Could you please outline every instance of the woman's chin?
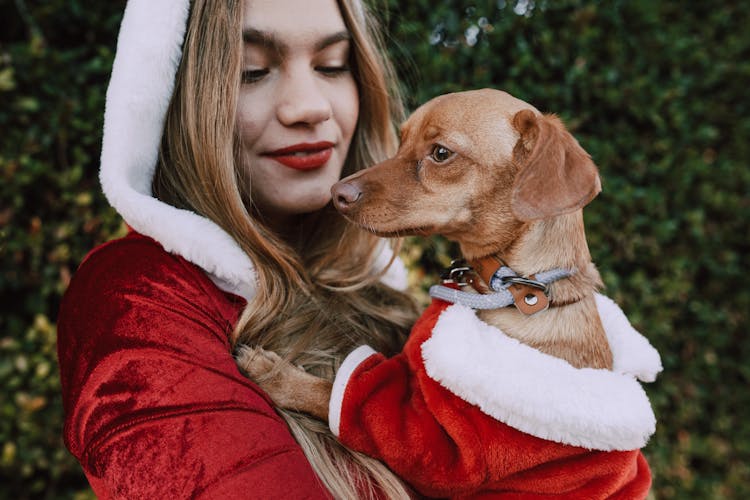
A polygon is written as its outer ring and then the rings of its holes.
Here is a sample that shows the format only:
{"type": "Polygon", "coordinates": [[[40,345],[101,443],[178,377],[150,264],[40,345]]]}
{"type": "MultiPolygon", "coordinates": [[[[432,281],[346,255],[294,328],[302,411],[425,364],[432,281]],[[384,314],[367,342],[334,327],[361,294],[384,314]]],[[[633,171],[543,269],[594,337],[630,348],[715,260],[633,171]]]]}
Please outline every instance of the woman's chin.
{"type": "Polygon", "coordinates": [[[258,211],[262,219],[274,226],[279,224],[286,225],[294,222],[294,220],[301,216],[319,211],[326,207],[331,201],[331,197],[330,192],[322,194],[305,196],[287,200],[283,203],[276,203],[272,206],[258,204],[258,211]]]}
{"type": "Polygon", "coordinates": [[[320,210],[327,206],[331,201],[331,195],[329,191],[318,195],[314,195],[304,200],[299,200],[298,204],[293,211],[294,214],[299,215],[315,212],[320,210]]]}

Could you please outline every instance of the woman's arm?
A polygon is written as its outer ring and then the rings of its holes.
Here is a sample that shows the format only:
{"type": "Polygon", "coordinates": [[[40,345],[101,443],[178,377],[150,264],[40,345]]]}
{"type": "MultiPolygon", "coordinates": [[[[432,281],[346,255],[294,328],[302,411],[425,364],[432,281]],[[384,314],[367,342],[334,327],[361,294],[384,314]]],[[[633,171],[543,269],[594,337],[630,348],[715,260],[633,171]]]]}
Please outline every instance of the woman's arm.
{"type": "Polygon", "coordinates": [[[137,234],[104,246],[89,256],[76,274],[62,304],[59,321],[58,347],[66,415],[65,440],[70,451],[77,457],[99,498],[249,498],[329,498],[284,422],[273,410],[267,397],[257,387],[239,373],[231,355],[228,335],[243,304],[240,299],[223,293],[195,266],[167,253],[154,242],[137,234]]]}

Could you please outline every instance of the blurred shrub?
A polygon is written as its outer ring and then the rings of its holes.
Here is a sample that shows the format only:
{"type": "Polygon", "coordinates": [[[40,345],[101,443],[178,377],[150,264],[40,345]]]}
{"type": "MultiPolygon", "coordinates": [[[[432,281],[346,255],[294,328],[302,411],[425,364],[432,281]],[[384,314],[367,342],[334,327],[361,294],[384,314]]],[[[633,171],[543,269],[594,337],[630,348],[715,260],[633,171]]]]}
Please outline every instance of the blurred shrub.
{"type": "Polygon", "coordinates": [[[54,322],[60,298],[72,273],[89,247],[120,232],[121,220],[109,209],[100,193],[96,176],[101,134],[104,94],[113,56],[117,29],[124,2],[84,2],[59,0],[42,2],[0,2],[0,186],[0,302],[3,308],[0,317],[0,394],[0,498],[65,498],[88,489],[78,465],[62,444],[62,411],[56,355],[54,322]]]}
{"type": "MultiPolygon", "coordinates": [[[[590,247],[611,295],[661,351],[666,371],[648,390],[660,421],[656,434],[646,449],[655,477],[656,498],[750,498],[750,459],[748,342],[743,338],[750,301],[747,273],[750,172],[745,163],[749,157],[750,104],[745,87],[750,79],[750,4],[744,2],[548,1],[379,0],[379,11],[390,33],[389,46],[403,78],[410,108],[439,93],[487,86],[504,89],[548,112],[559,113],[602,170],[604,192],[585,210],[590,247]]],[[[122,223],[105,204],[96,180],[105,89],[124,1],[109,2],[0,0],[0,291],[2,310],[0,321],[0,457],[0,498],[86,498],[89,494],[77,463],[65,452],[61,439],[62,415],[55,352],[55,321],[59,299],[79,261],[92,246],[123,232],[122,223]]],[[[437,237],[429,242],[411,238],[403,251],[415,285],[423,290],[456,253],[455,246],[437,237]]]]}

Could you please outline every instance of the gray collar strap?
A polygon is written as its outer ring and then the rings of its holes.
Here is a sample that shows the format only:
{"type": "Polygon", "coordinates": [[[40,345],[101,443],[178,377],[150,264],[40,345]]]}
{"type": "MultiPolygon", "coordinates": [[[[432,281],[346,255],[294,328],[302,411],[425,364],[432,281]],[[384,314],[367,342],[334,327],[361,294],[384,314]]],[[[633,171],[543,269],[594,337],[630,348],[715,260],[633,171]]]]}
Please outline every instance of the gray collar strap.
{"type": "Polygon", "coordinates": [[[572,276],[576,270],[557,268],[539,273],[530,278],[521,277],[517,273],[507,266],[502,266],[494,273],[489,281],[489,285],[493,292],[484,294],[465,292],[455,288],[442,285],[433,285],[428,292],[431,297],[453,303],[457,303],[475,309],[498,309],[515,304],[524,314],[532,314],[547,308],[549,304],[548,297],[549,285],[558,280],[572,276]],[[537,289],[539,293],[513,294],[514,288],[537,289]]]}

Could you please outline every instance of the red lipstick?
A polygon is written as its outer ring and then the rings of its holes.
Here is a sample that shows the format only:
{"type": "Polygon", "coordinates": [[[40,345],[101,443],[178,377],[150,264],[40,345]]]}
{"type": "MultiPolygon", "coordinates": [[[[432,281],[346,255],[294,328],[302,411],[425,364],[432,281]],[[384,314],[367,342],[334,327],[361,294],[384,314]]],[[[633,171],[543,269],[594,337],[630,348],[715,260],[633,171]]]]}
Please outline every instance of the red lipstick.
{"type": "Polygon", "coordinates": [[[291,168],[298,170],[312,170],[322,167],[330,158],[332,154],[334,144],[327,141],[312,143],[300,143],[265,153],[263,155],[273,159],[285,166],[291,168]]]}

